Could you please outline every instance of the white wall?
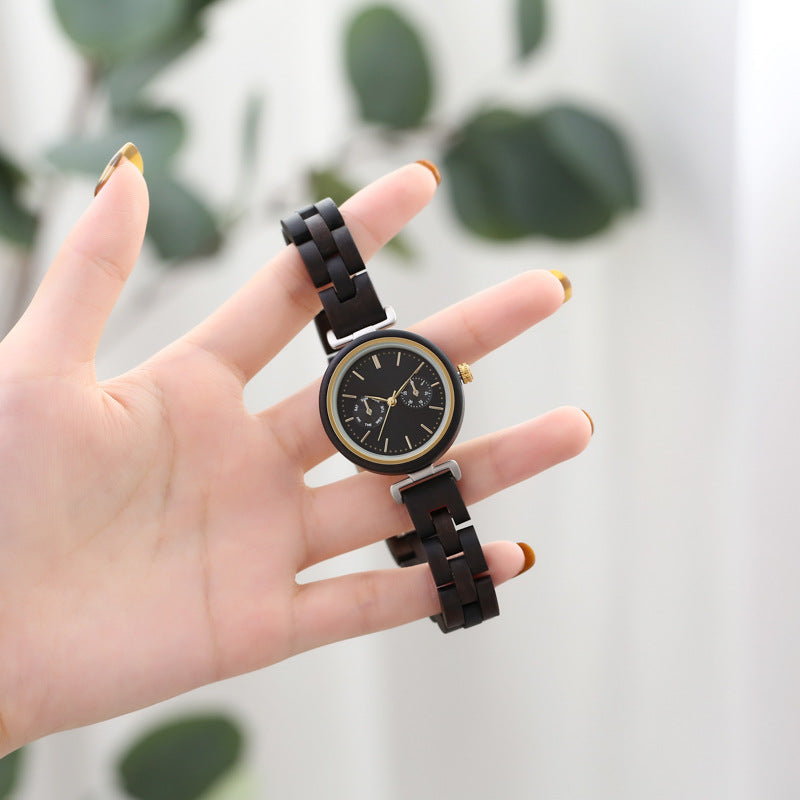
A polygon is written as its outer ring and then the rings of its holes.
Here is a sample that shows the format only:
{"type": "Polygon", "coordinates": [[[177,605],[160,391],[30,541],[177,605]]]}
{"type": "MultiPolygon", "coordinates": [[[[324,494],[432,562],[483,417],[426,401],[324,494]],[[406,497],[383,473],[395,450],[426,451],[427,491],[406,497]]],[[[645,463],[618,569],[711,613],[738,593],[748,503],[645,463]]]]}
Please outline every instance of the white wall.
{"type": "MultiPolygon", "coordinates": [[[[533,104],[564,95],[612,114],[632,141],[644,180],[644,209],[605,237],[568,248],[540,242],[495,249],[459,234],[441,197],[410,228],[423,264],[413,273],[380,256],[375,263],[383,297],[391,297],[404,323],[526,267],[557,267],[572,277],[576,296],[556,317],[480,365],[471,392],[465,435],[508,425],[560,403],[577,403],[592,412],[598,430],[586,455],[474,509],[482,537],[530,540],[539,560],[533,571],[502,591],[502,619],[460,636],[443,637],[426,622],[318,651],[134,715],[38,743],[24,799],[110,796],[109,762],[134,731],[184,709],[221,703],[238,711],[251,730],[258,797],[401,798],[740,798],[797,796],[798,612],[794,411],[800,392],[797,354],[798,245],[792,226],[798,205],[798,12],[777,1],[553,1],[551,41],[521,75],[508,70],[510,5],[458,0],[404,0],[439,54],[443,112],[455,119],[478,97],[533,104]],[[498,403],[489,387],[507,384],[511,374],[520,389],[498,403]],[[447,266],[460,270],[456,286],[447,266]]],[[[279,185],[346,135],[351,118],[336,47],[348,2],[296,4],[230,0],[213,12],[210,42],[163,80],[157,92],[186,110],[195,125],[182,165],[185,177],[212,194],[231,190],[238,112],[248,91],[262,86],[268,99],[262,186],[279,185]],[[298,104],[297,85],[318,86],[314,104],[298,104]]],[[[165,280],[153,307],[139,301],[155,276],[147,253],[111,326],[99,369],[105,375],[129,367],[200,319],[280,245],[275,219],[255,218],[214,271],[190,268],[165,280]]],[[[44,0],[8,0],[0,9],[0,141],[30,159],[59,132],[77,76],[74,58],[58,39],[44,0]]],[[[289,354],[306,365],[301,375],[284,356],[253,384],[247,400],[258,408],[322,369],[312,334],[300,336],[289,354]]],[[[84,204],[91,186],[78,182],[63,188],[41,249],[44,260],[84,204]]],[[[377,546],[332,564],[333,571],[388,564],[386,554],[377,546]]],[[[353,170],[364,181],[395,165],[368,152],[353,170]]],[[[319,481],[348,471],[332,461],[316,474],[319,481]]],[[[396,159],[431,156],[414,149],[396,159]]]]}

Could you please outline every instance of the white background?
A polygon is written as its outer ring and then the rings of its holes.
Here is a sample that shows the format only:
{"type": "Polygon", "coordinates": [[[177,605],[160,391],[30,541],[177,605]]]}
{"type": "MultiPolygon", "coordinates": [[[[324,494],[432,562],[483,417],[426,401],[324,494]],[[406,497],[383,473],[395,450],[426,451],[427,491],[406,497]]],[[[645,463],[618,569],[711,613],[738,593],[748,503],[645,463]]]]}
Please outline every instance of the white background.
{"type": "MultiPolygon", "coordinates": [[[[404,0],[405,11],[426,31],[439,75],[437,115],[455,121],[480,99],[532,108],[554,99],[573,99],[614,119],[632,144],[643,180],[644,208],[602,237],[570,247],[536,242],[500,248],[477,242],[458,231],[442,194],[408,230],[421,262],[410,271],[388,256],[375,258],[374,278],[405,324],[490,283],[531,267],[559,268],[574,280],[575,298],[553,318],[479,365],[469,392],[465,436],[510,425],[562,402],[588,408],[598,428],[587,454],[473,509],[482,537],[529,540],[538,554],[535,569],[501,591],[502,618],[465,634],[444,637],[428,622],[337,645],[93,728],[50,737],[32,747],[22,799],[113,797],[113,759],[136,732],[182,711],[219,707],[237,714],[249,731],[250,798],[627,798],[790,798],[800,793],[800,689],[796,426],[799,395],[798,237],[800,10],[780,0],[553,1],[547,46],[522,70],[510,66],[513,47],[511,3],[404,0]]],[[[289,208],[305,201],[290,184],[300,169],[337,151],[352,130],[354,112],[343,78],[338,44],[352,1],[287,3],[229,0],[211,13],[208,41],[161,80],[154,94],[184,109],[193,126],[180,168],[185,179],[214,197],[232,191],[241,108],[254,89],[268,98],[258,188],[290,185],[289,208]]],[[[257,214],[213,268],[190,267],[163,280],[156,298],[143,305],[158,271],[146,252],[109,329],[99,367],[104,376],[126,369],[200,320],[281,245],[276,215],[257,214]]],[[[0,8],[0,143],[31,163],[62,131],[80,73],[43,0],[7,0],[0,8]]],[[[315,376],[322,367],[313,334],[307,330],[251,387],[247,401],[256,409],[315,376]]],[[[38,255],[45,264],[92,192],[90,182],[74,181],[59,188],[38,255]]],[[[351,169],[361,183],[425,151],[394,152],[389,160],[368,150],[351,169]]],[[[329,572],[387,565],[387,554],[377,546],[330,564],[329,572]]],[[[348,466],[333,460],[316,472],[315,481],[347,473],[348,466]]]]}

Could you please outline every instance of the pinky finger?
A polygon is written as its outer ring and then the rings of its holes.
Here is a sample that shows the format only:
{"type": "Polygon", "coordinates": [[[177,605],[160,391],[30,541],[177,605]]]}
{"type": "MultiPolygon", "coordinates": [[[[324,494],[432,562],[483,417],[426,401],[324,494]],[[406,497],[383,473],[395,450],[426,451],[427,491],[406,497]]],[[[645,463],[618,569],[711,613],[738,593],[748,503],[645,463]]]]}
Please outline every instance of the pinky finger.
{"type": "MultiPolygon", "coordinates": [[[[297,653],[337,641],[383,630],[436,614],[440,611],[437,592],[428,566],[424,564],[405,568],[363,572],[310,583],[301,586],[296,597],[295,617],[297,624],[294,652],[297,653]]],[[[511,542],[494,542],[483,547],[490,573],[496,586],[520,574],[526,567],[528,556],[521,547],[511,542]]]]}

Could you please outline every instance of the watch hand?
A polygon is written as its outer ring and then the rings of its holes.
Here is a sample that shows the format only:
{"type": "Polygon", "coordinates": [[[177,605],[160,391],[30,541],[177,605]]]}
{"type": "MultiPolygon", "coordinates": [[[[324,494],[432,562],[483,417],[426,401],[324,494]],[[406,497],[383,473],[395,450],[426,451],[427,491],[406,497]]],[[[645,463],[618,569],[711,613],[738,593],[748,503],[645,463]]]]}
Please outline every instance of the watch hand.
{"type": "Polygon", "coordinates": [[[373,412],[372,411],[369,406],[367,397],[364,397],[363,400],[365,407],[366,413],[371,416],[373,412]]]}
{"type": "Polygon", "coordinates": [[[395,391],[392,396],[394,399],[400,393],[411,380],[414,376],[422,367],[424,363],[420,363],[414,371],[404,383],[400,387],[400,388],[395,391]]]}
{"type": "Polygon", "coordinates": [[[416,387],[413,380],[411,380],[410,383],[412,390],[413,394],[415,397],[419,395],[419,391],[416,387]]]}
{"type": "Polygon", "coordinates": [[[363,397],[385,403],[388,403],[390,398],[386,398],[374,396],[365,396],[363,397]]]}
{"type": "Polygon", "coordinates": [[[392,407],[393,406],[389,405],[378,435],[378,440],[380,440],[388,418],[390,412],[392,407]]]}

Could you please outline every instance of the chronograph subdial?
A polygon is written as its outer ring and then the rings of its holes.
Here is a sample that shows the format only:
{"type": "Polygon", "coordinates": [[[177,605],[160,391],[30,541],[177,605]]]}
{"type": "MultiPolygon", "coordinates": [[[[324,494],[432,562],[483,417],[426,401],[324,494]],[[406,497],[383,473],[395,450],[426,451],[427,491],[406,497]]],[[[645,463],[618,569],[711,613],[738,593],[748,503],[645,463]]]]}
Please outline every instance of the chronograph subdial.
{"type": "Polygon", "coordinates": [[[350,417],[347,421],[353,422],[357,428],[359,427],[365,430],[382,426],[386,415],[387,408],[387,404],[376,399],[363,396],[352,401],[350,417]]]}
{"type": "Polygon", "coordinates": [[[399,397],[400,401],[406,406],[413,409],[422,409],[428,407],[433,397],[433,389],[430,381],[424,378],[418,376],[409,380],[408,385],[400,392],[399,397]]]}

